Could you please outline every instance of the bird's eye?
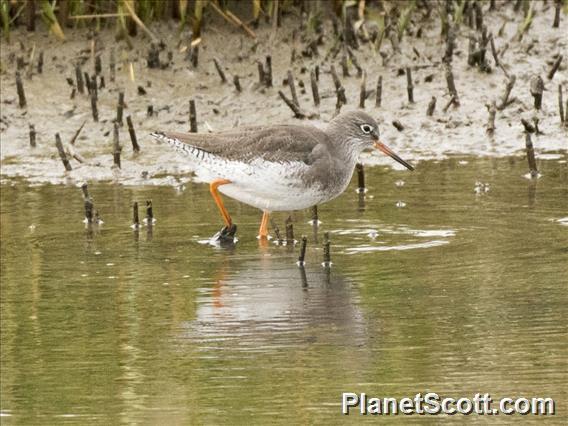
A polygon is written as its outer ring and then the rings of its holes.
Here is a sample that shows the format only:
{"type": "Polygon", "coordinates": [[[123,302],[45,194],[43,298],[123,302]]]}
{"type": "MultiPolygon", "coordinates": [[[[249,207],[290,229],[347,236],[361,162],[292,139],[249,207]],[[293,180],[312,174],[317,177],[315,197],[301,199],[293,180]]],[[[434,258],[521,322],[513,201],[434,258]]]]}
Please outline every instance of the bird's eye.
{"type": "Polygon", "coordinates": [[[363,133],[368,134],[369,134],[373,131],[373,127],[367,124],[364,124],[360,126],[360,127],[363,133]]]}

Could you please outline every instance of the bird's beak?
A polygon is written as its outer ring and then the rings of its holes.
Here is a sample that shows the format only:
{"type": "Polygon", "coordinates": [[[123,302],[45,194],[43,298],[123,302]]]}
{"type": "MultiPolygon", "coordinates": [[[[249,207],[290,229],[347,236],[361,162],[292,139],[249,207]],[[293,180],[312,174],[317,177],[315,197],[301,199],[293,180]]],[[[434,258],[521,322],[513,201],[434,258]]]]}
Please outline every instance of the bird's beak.
{"type": "Polygon", "coordinates": [[[414,170],[414,167],[410,164],[401,158],[388,147],[377,139],[376,139],[374,143],[375,148],[376,148],[385,154],[392,158],[399,163],[403,165],[410,170],[414,170]]]}

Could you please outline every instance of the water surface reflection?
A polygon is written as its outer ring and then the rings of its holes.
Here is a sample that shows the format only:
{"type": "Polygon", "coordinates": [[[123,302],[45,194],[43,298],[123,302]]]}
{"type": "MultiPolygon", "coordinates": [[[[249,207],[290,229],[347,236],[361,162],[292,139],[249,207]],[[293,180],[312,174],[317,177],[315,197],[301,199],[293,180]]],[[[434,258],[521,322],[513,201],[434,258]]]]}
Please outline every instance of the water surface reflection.
{"type": "MultiPolygon", "coordinates": [[[[218,231],[217,212],[206,187],[190,184],[182,192],[167,188],[131,188],[99,183],[90,189],[105,224],[84,229],[80,189],[66,186],[27,187],[21,183],[1,185],[0,382],[2,419],[17,424],[89,423],[220,424],[289,422],[334,424],[338,421],[341,391],[400,397],[430,390],[452,396],[470,396],[479,391],[494,395],[551,396],[562,402],[568,399],[566,359],[567,335],[566,247],[567,175],[565,164],[551,159],[538,164],[543,176],[535,183],[524,178],[525,163],[512,159],[423,162],[412,175],[381,168],[368,169],[369,190],[362,206],[354,184],[338,199],[321,207],[318,243],[307,211],[293,213],[296,238],[305,233],[309,240],[305,271],[296,266],[298,247],[260,246],[255,238],[260,213],[228,200],[227,205],[239,225],[239,243],[232,249],[215,248],[198,243],[218,231]],[[158,220],[150,234],[147,227],[131,230],[131,202],[151,200],[158,220]],[[333,268],[322,268],[321,232],[331,232],[333,268]]],[[[281,228],[286,216],[274,216],[281,228]]],[[[560,404],[558,420],[564,415],[560,404]]]]}

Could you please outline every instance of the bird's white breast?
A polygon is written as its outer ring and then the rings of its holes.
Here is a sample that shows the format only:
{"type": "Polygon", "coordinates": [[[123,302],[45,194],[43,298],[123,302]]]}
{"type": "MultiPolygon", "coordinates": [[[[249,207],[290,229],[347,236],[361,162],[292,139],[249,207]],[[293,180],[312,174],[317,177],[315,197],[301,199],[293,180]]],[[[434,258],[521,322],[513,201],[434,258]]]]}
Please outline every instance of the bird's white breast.
{"type": "Polygon", "coordinates": [[[324,201],[325,197],[317,184],[307,186],[300,177],[306,170],[308,166],[300,162],[283,163],[273,162],[258,159],[248,163],[218,159],[214,159],[211,164],[199,164],[196,171],[198,179],[208,182],[221,178],[229,180],[233,183],[219,186],[219,191],[228,196],[249,205],[268,211],[284,211],[304,209],[324,201]]]}

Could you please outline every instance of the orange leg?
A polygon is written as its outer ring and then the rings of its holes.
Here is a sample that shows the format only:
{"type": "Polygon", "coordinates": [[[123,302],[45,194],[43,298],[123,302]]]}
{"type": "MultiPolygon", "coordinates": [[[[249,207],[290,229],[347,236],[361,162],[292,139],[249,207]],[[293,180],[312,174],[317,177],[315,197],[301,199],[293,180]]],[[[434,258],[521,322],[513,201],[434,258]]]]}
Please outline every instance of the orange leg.
{"type": "Polygon", "coordinates": [[[228,212],[224,206],[223,202],[219,194],[218,189],[219,186],[231,183],[231,181],[226,179],[216,179],[210,183],[210,192],[216,204],[219,209],[224,221],[226,226],[229,227],[233,224],[230,216],[228,212]]]}
{"type": "Polygon", "coordinates": [[[259,230],[259,238],[264,239],[268,238],[268,228],[269,216],[269,212],[265,211],[263,213],[262,219],[259,230]]]}

